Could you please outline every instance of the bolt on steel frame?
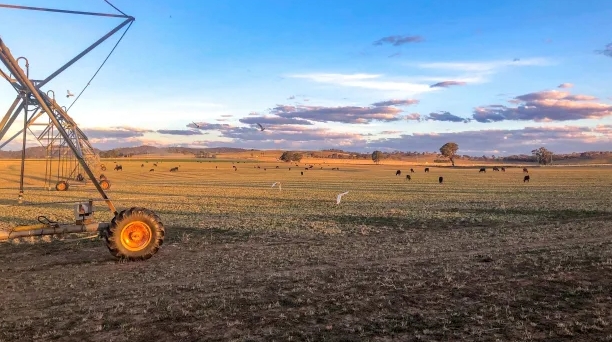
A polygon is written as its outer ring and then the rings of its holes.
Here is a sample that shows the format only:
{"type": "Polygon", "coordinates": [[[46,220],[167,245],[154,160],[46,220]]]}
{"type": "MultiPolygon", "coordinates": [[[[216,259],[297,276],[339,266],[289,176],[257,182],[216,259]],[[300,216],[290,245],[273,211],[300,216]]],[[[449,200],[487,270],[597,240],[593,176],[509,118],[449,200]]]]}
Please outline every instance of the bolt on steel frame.
{"type": "MultiPolygon", "coordinates": [[[[17,92],[17,96],[4,116],[0,120],[0,143],[18,117],[22,113],[24,118],[23,127],[6,141],[0,144],[0,149],[20,135],[23,139],[22,144],[19,203],[22,203],[26,139],[26,133],[35,125],[47,126],[35,137],[47,150],[47,159],[54,157],[54,146],[57,146],[57,155],[59,159],[68,152],[72,153],[78,163],[74,163],[68,171],[69,177],[74,176],[75,170],[83,170],[115,217],[112,223],[93,223],[89,220],[78,220],[76,225],[60,225],[54,222],[39,220],[39,225],[15,227],[11,232],[0,232],[0,241],[26,236],[39,235],[48,235],[72,232],[98,231],[106,237],[109,248],[115,255],[120,255],[115,240],[112,249],[109,244],[109,227],[114,228],[118,223],[114,221],[119,215],[124,222],[127,216],[140,214],[148,224],[141,222],[134,236],[136,239],[154,235],[159,239],[157,249],[163,240],[163,227],[154,213],[142,208],[132,208],[128,215],[123,212],[119,213],[105,192],[101,182],[97,179],[92,170],[98,168],[105,170],[87,137],[68,114],[66,108],[59,105],[52,90],[44,92],[41,88],[92,50],[127,25],[131,25],[136,18],[125,14],[106,1],[110,5],[123,14],[111,14],[31,7],[0,4],[0,8],[18,9],[84,15],[123,18],[124,21],[43,80],[29,79],[29,61],[23,57],[15,58],[0,36],[0,60],[8,72],[4,71],[0,64],[0,78],[5,78],[17,92]],[[45,115],[50,119],[46,123],[38,124],[34,122],[45,115]],[[20,59],[25,61],[25,72],[19,64],[20,59]],[[154,217],[152,222],[147,215],[154,217]]],[[[134,246],[138,245],[138,241],[132,239],[130,249],[124,249],[128,254],[137,250],[134,246]]],[[[92,212],[90,199],[89,207],[79,209],[92,212]]],[[[48,162],[45,179],[51,170],[48,162]]],[[[128,226],[134,226],[134,222],[127,222],[128,226]]],[[[156,248],[150,255],[156,253],[156,248]]]]}

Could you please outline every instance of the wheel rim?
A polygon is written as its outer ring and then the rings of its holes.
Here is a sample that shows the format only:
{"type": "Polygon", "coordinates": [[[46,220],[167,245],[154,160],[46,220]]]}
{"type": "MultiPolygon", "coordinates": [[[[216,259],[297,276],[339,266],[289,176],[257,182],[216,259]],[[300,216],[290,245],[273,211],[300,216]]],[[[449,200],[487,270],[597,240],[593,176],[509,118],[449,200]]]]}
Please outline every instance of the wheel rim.
{"type": "Polygon", "coordinates": [[[100,181],[100,184],[103,190],[104,188],[104,190],[108,189],[108,181],[107,183],[104,179],[101,183],[100,181]]]}
{"type": "Polygon", "coordinates": [[[138,221],[128,223],[122,230],[121,233],[121,242],[123,246],[127,249],[131,251],[139,251],[143,249],[151,242],[152,238],[152,231],[149,225],[143,222],[138,221]]]}
{"type": "Polygon", "coordinates": [[[66,187],[66,183],[62,182],[59,182],[57,186],[57,189],[60,191],[64,191],[66,187]]]}

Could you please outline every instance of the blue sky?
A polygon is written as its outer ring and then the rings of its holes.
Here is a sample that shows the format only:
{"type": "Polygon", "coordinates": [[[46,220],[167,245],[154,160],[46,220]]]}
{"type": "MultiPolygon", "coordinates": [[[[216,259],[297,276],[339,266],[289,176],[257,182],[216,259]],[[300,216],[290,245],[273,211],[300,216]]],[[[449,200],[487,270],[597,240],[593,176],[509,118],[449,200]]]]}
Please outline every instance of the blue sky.
{"type": "MultiPolygon", "coordinates": [[[[477,155],[527,153],[541,145],[557,152],[612,149],[612,92],[609,86],[612,64],[612,8],[608,1],[421,1],[236,1],[173,1],[113,0],[114,6],[137,18],[111,58],[70,112],[96,146],[104,149],[121,146],[153,145],[300,149],[341,148],[357,151],[386,150],[435,151],[446,141],[456,141],[461,153],[477,155]],[[256,121],[268,127],[263,133],[256,128],[256,121]]],[[[32,78],[43,78],[122,21],[119,19],[0,9],[0,35],[15,56],[29,57],[32,78]]],[[[75,98],[65,98],[66,89],[79,93],[119,37],[118,33],[50,83],[45,89],[54,89],[60,102],[68,106],[75,98]]],[[[11,4],[100,12],[117,13],[102,0],[20,0],[11,4]]],[[[8,108],[15,94],[7,82],[0,89],[0,101],[8,108]]],[[[19,148],[13,143],[4,149],[19,148]]]]}

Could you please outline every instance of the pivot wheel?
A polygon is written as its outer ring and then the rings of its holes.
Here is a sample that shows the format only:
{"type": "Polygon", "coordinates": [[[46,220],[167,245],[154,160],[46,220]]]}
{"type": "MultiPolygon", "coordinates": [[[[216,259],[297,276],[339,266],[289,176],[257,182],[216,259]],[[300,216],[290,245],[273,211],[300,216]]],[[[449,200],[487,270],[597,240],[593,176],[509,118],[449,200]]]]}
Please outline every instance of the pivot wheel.
{"type": "Polygon", "coordinates": [[[100,185],[103,190],[108,190],[110,187],[110,182],[106,179],[104,179],[100,181],[100,185]]]}
{"type": "Polygon", "coordinates": [[[163,243],[165,232],[164,227],[160,219],[156,214],[149,210],[143,208],[133,207],[119,213],[112,221],[105,235],[107,246],[112,255],[119,259],[136,260],[146,260],[153,256],[158,250],[163,243]]]}
{"type": "Polygon", "coordinates": [[[103,164],[102,163],[100,167],[102,171],[106,171],[107,169],[105,165],[103,164]]]}
{"type": "Polygon", "coordinates": [[[103,174],[102,173],[99,177],[100,180],[107,180],[107,177],[103,174]]]}
{"type": "Polygon", "coordinates": [[[57,191],[67,191],[69,187],[68,183],[64,181],[60,181],[56,183],[56,187],[55,187],[57,191]]]}

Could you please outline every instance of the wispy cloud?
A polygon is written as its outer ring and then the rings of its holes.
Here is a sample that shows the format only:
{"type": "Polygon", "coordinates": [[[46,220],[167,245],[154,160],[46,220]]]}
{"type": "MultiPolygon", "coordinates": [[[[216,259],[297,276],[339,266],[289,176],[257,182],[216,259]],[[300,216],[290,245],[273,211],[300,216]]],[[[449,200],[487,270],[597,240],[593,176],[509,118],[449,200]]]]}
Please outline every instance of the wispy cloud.
{"type": "Polygon", "coordinates": [[[227,129],[233,127],[228,124],[214,124],[203,122],[197,122],[196,124],[192,123],[190,123],[185,127],[194,128],[200,130],[206,131],[217,130],[227,129]]]}
{"type": "Polygon", "coordinates": [[[442,81],[444,82],[439,82],[431,85],[430,87],[433,88],[438,87],[442,87],[446,88],[452,86],[459,85],[463,85],[467,84],[466,82],[458,81],[442,81]]]}
{"type": "Polygon", "coordinates": [[[356,87],[360,88],[384,91],[395,91],[410,95],[432,91],[428,84],[386,80],[380,80],[383,76],[379,74],[344,74],[322,73],[313,73],[311,74],[299,74],[289,75],[289,77],[305,79],[320,83],[325,83],[348,87],[356,87]]]}
{"type": "Polygon", "coordinates": [[[411,113],[409,114],[404,116],[404,119],[410,121],[421,121],[422,119],[421,115],[418,113],[411,113]]]}
{"type": "Polygon", "coordinates": [[[321,122],[335,122],[359,124],[363,124],[375,121],[379,121],[388,122],[401,120],[400,113],[403,111],[393,106],[374,106],[368,107],[348,106],[334,107],[312,106],[300,106],[278,105],[269,112],[282,118],[295,118],[321,122]]]}
{"type": "Polygon", "coordinates": [[[612,57],[612,43],[608,43],[603,50],[596,50],[597,53],[602,54],[609,57],[612,57]]]}
{"type": "Polygon", "coordinates": [[[287,118],[275,116],[258,116],[256,117],[247,117],[239,119],[240,123],[251,124],[258,124],[256,123],[271,125],[314,125],[310,121],[294,118],[287,118]]]}
{"type": "Polygon", "coordinates": [[[431,113],[425,118],[426,120],[437,121],[456,122],[460,122],[467,123],[471,120],[469,119],[463,118],[450,113],[450,112],[446,111],[442,111],[442,112],[435,113],[431,113]]]}
{"type": "Polygon", "coordinates": [[[150,133],[155,131],[148,129],[138,128],[123,126],[118,127],[98,128],[84,128],[82,129],[86,136],[90,139],[120,138],[126,138],[143,137],[146,133],[150,133]]]}
{"type": "Polygon", "coordinates": [[[490,73],[504,68],[518,66],[545,66],[552,65],[552,62],[544,58],[530,58],[526,59],[522,59],[518,61],[508,60],[485,61],[465,62],[438,62],[418,63],[417,66],[424,69],[451,70],[452,71],[473,72],[490,73]]]}
{"type": "Polygon", "coordinates": [[[612,116],[612,105],[602,103],[592,102],[597,98],[589,95],[572,95],[568,92],[553,90],[525,94],[515,97],[511,102],[517,103],[518,107],[509,107],[502,105],[494,105],[479,107],[476,108],[473,114],[473,120],[484,123],[504,121],[508,120],[545,122],[556,121],[564,121],[586,119],[600,119],[605,117],[612,116]]]}
{"type": "Polygon", "coordinates": [[[379,46],[385,44],[390,44],[394,46],[398,46],[410,43],[423,42],[423,37],[416,35],[411,36],[407,35],[395,35],[393,36],[387,36],[380,39],[374,42],[373,41],[373,45],[379,46]]]}
{"type": "Polygon", "coordinates": [[[170,135],[178,135],[185,136],[198,135],[202,135],[203,133],[199,131],[191,130],[174,130],[160,129],[162,130],[157,130],[157,133],[161,134],[170,135]]]}
{"type": "Polygon", "coordinates": [[[387,106],[407,106],[420,103],[419,102],[419,100],[413,99],[401,100],[393,99],[395,100],[390,100],[373,103],[372,106],[378,107],[387,106]]]}

